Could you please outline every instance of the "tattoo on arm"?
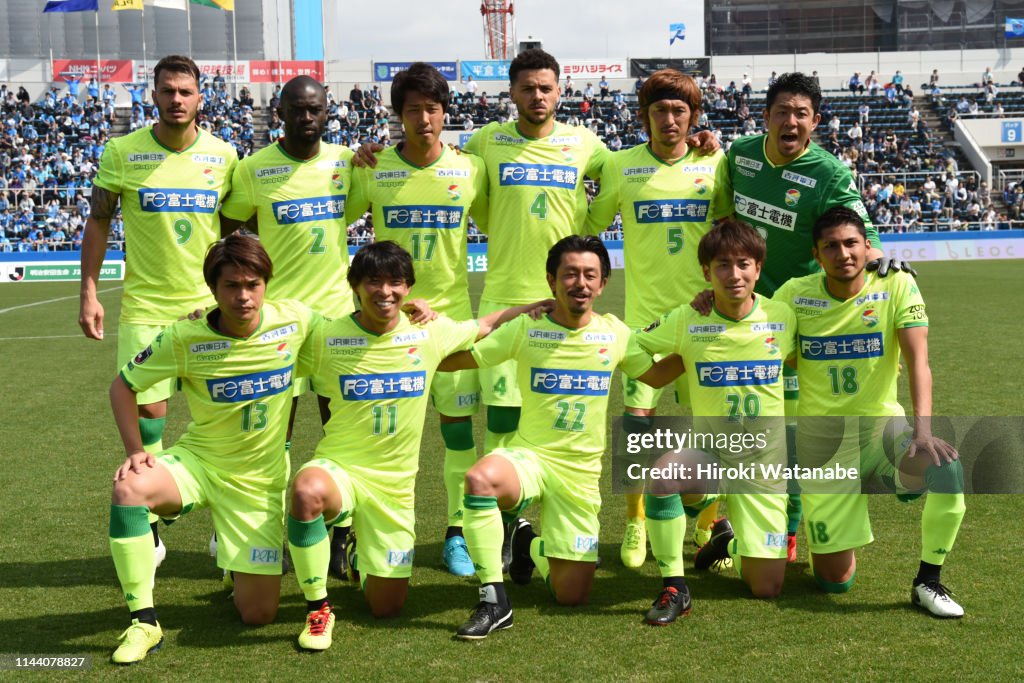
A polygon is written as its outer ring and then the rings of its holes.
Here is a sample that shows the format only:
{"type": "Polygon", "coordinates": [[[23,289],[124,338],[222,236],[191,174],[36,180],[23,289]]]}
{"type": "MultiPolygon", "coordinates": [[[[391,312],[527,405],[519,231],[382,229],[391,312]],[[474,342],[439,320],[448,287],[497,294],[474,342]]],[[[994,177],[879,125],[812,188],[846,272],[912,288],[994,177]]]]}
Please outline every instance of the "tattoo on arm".
{"type": "Polygon", "coordinates": [[[99,220],[110,220],[113,216],[119,200],[119,195],[98,186],[92,186],[90,217],[99,220]]]}

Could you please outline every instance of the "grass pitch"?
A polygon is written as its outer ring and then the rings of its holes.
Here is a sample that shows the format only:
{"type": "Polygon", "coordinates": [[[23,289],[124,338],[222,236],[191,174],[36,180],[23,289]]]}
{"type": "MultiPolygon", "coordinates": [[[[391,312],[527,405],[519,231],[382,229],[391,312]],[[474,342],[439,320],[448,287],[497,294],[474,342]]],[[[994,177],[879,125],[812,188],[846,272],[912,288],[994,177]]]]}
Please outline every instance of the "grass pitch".
{"type": "MultiPolygon", "coordinates": [[[[819,593],[809,572],[802,530],[800,560],[789,568],[783,596],[776,601],[754,601],[734,573],[688,576],[695,603],[692,615],[665,629],[646,627],[640,619],[661,585],[652,560],[638,571],[626,570],[617,559],[625,507],[606,479],[600,568],[588,607],[558,608],[540,583],[510,588],[516,627],[474,644],[453,641],[452,634],[476,602],[476,580],[451,578],[439,566],[445,521],[441,463],[443,449],[434,412],[427,413],[417,491],[417,555],[409,601],[402,619],[384,622],[372,620],[356,587],[332,580],[329,587],[338,617],[332,650],[322,654],[299,653],[294,642],[304,618],[304,601],[292,573],[285,578],[278,622],[263,628],[243,627],[220,585],[220,573],[206,551],[211,529],[208,512],[194,513],[162,532],[170,553],[158,573],[155,597],[166,640],[163,650],[126,672],[107,661],[127,618],[106,544],[110,480],[123,455],[105,393],[114,374],[115,338],[120,292],[117,283],[102,283],[100,298],[107,310],[107,341],[85,341],[77,327],[77,283],[0,286],[0,357],[3,369],[0,417],[0,666],[19,654],[84,654],[93,657],[88,672],[50,672],[54,679],[144,677],[148,680],[295,680],[312,675],[327,680],[662,680],[732,678],[755,680],[832,676],[869,680],[916,679],[1019,679],[1024,671],[1013,644],[1022,623],[1021,572],[1018,563],[1024,501],[1020,496],[970,496],[960,538],[943,575],[968,612],[962,621],[943,622],[911,609],[908,591],[918,563],[920,503],[905,505],[886,495],[871,498],[876,543],[860,552],[855,590],[839,597],[819,593]]],[[[928,304],[936,415],[1020,415],[1019,369],[1024,366],[1020,262],[921,263],[919,279],[928,304]]],[[[301,400],[292,460],[296,466],[311,456],[320,432],[313,400],[301,400]]],[[[172,402],[165,443],[171,444],[187,423],[187,408],[180,394],[172,402]]],[[[622,314],[623,276],[616,272],[598,309],[622,314]]],[[[621,396],[614,391],[610,415],[621,414],[621,396]]],[[[470,276],[476,297],[483,276],[470,276]]],[[[482,420],[477,419],[477,443],[482,445],[482,420]]],[[[665,401],[661,413],[672,414],[675,407],[665,401]]],[[[0,680],[17,675],[0,669],[0,680]]]]}

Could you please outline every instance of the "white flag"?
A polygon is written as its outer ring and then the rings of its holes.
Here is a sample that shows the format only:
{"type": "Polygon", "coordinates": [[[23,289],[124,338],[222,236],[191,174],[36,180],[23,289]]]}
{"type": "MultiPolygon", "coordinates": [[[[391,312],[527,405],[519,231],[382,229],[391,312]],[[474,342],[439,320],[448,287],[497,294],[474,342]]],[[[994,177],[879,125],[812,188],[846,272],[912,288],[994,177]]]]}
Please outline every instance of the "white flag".
{"type": "Polygon", "coordinates": [[[150,6],[162,8],[179,10],[184,11],[187,9],[186,4],[188,0],[144,0],[144,4],[150,6]]]}

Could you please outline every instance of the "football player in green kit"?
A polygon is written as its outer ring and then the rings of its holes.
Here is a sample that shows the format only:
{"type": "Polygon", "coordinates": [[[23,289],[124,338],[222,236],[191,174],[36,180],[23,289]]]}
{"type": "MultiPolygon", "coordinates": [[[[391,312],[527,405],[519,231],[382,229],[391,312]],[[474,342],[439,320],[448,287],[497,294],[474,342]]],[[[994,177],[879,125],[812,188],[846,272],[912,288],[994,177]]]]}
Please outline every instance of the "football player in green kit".
{"type": "MultiPolygon", "coordinates": [[[[372,205],[375,238],[392,241],[403,247],[413,257],[416,279],[409,296],[426,300],[432,310],[458,321],[472,318],[467,275],[467,228],[471,209],[475,218],[486,218],[488,177],[481,157],[459,154],[445,147],[440,138],[449,101],[449,87],[443,75],[427,63],[417,62],[395,76],[391,89],[392,107],[402,118],[404,141],[379,153],[375,168],[361,167],[353,172],[353,187],[346,206],[347,222],[352,223],[372,205]]],[[[445,447],[443,470],[447,499],[447,530],[442,557],[448,571],[457,576],[471,576],[474,570],[462,533],[463,478],[477,458],[471,419],[479,410],[480,388],[476,370],[435,375],[430,387],[431,401],[440,414],[440,428],[445,447]]]]}

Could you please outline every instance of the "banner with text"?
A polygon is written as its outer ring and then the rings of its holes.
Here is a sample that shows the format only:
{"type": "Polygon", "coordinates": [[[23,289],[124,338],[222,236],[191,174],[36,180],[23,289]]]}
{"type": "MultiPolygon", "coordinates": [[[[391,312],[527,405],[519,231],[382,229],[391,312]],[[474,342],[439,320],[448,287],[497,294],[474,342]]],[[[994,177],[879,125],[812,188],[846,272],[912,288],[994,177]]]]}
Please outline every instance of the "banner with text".
{"type": "Polygon", "coordinates": [[[625,78],[629,76],[626,60],[612,59],[603,60],[567,60],[560,63],[562,76],[571,76],[578,81],[582,79],[592,78],[596,80],[602,77],[611,78],[625,78]]]}
{"type": "Polygon", "coordinates": [[[459,62],[460,68],[461,78],[471,77],[478,81],[507,81],[509,77],[509,70],[511,62],[507,60],[493,60],[471,61],[463,60],[459,62]]]}
{"type": "Polygon", "coordinates": [[[249,83],[270,83],[288,80],[299,75],[307,75],[319,81],[324,81],[324,61],[282,60],[249,60],[249,83]]]}
{"type": "Polygon", "coordinates": [[[236,62],[228,60],[196,60],[196,64],[199,69],[202,76],[212,78],[216,76],[218,71],[228,81],[236,80],[244,82],[249,80],[249,60],[239,60],[236,62]]]}
{"type": "MultiPolygon", "coordinates": [[[[98,79],[104,82],[123,83],[129,83],[133,81],[133,60],[100,60],[99,65],[99,74],[98,79]]],[[[61,74],[68,73],[79,73],[85,78],[97,78],[97,61],[85,59],[54,59],[52,76],[53,80],[62,80],[61,74]]]]}
{"type": "MultiPolygon", "coordinates": [[[[385,82],[392,81],[395,75],[401,71],[408,69],[413,62],[373,62],[373,76],[375,81],[380,82],[385,82]]],[[[454,81],[458,80],[457,62],[427,62],[436,68],[444,77],[447,81],[454,81]]]]}
{"type": "MultiPolygon", "coordinates": [[[[35,261],[13,262],[0,262],[0,283],[30,282],[81,281],[81,265],[77,262],[63,262],[40,260],[35,261]]],[[[100,280],[124,280],[124,261],[115,261],[105,260],[100,271],[100,280]]]]}
{"type": "Polygon", "coordinates": [[[695,57],[693,58],[638,58],[630,59],[630,76],[646,78],[656,71],[663,69],[670,68],[692,76],[707,76],[710,72],[710,57],[695,57]]]}

